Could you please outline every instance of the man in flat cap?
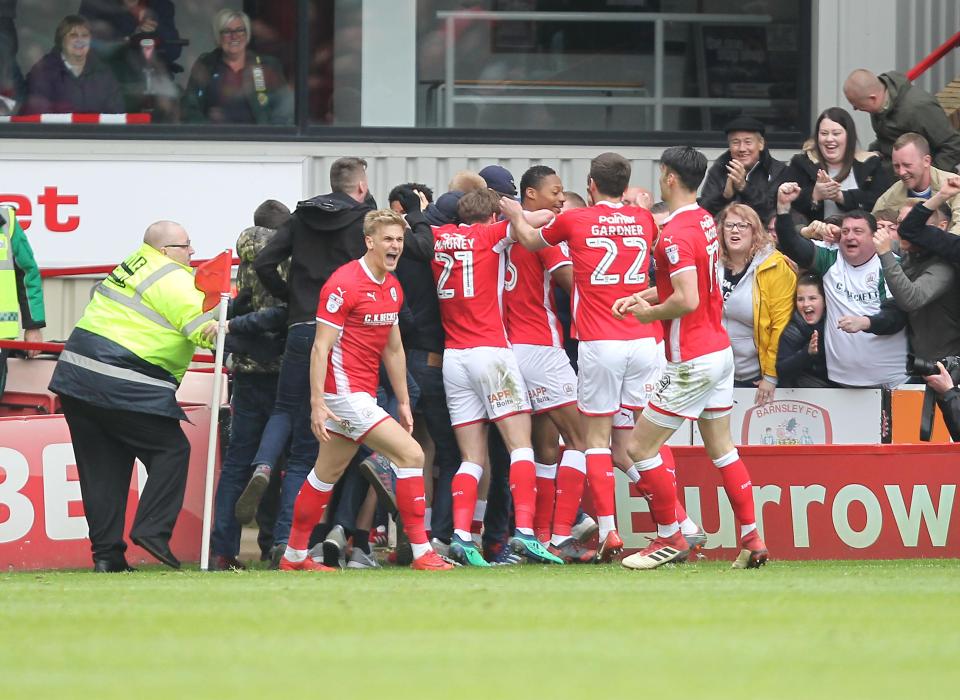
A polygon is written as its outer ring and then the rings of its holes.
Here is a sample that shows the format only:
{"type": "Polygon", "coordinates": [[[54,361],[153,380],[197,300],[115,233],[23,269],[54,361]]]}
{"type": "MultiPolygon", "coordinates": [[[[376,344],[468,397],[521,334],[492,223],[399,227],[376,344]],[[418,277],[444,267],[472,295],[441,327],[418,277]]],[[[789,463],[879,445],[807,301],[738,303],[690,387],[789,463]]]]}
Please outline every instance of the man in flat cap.
{"type": "Polygon", "coordinates": [[[731,120],[725,127],[729,150],[718,158],[708,171],[698,203],[715,216],[727,205],[736,202],[745,204],[753,208],[764,222],[773,212],[779,179],[786,167],[784,163],[774,159],[764,145],[765,125],[754,118],[742,115],[731,120]]]}

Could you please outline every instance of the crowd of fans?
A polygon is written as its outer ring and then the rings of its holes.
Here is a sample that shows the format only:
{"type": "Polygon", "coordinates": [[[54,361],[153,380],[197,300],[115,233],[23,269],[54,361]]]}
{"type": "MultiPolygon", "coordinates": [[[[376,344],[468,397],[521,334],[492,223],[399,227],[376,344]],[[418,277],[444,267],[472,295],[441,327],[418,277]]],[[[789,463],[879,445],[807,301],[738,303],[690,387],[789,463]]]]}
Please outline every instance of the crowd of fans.
{"type": "MultiPolygon", "coordinates": [[[[880,142],[860,151],[852,117],[844,107],[827,108],[816,120],[812,137],[788,163],[777,162],[764,145],[765,125],[751,117],[737,117],[726,128],[730,148],[710,168],[699,201],[717,220],[724,319],[734,352],[736,385],[756,388],[756,403],[773,401],[778,387],[892,387],[910,380],[906,371],[908,351],[933,361],[960,353],[960,297],[955,281],[960,242],[951,232],[960,220],[960,176],[956,176],[958,134],[941,130],[925,107],[912,122],[909,103],[923,102],[918,90],[893,77],[854,72],[847,92],[856,108],[870,111],[880,142]],[[893,112],[900,134],[884,119],[893,112]]],[[[318,290],[340,260],[360,256],[362,218],[376,207],[367,187],[366,162],[344,157],[332,165],[332,193],[301,202],[288,220],[285,211],[264,224],[265,203],[237,246],[243,262],[239,283],[238,317],[231,322],[231,343],[249,334],[266,370],[250,370],[248,354],[236,359],[233,435],[218,495],[214,552],[217,567],[238,567],[238,524],[258,516],[263,557],[278,562],[289,535],[293,500],[318,452],[307,421],[310,397],[304,389],[318,290]],[[283,308],[289,327],[283,350],[275,317],[261,328],[246,321],[283,308]]],[[[443,387],[444,332],[430,262],[434,248],[421,250],[410,235],[396,272],[405,294],[400,326],[407,359],[409,390],[416,409],[414,431],[435,477],[427,480],[427,525],[434,549],[445,555],[454,532],[450,495],[461,460],[443,387]]],[[[548,165],[533,166],[518,179],[500,165],[489,165],[478,172],[458,171],[439,196],[433,183],[401,183],[389,192],[388,207],[407,218],[408,225],[437,227],[488,220],[484,192],[519,199],[523,209],[564,211],[588,205],[548,165]]],[[[311,537],[312,554],[329,566],[378,567],[369,547],[384,533],[385,516],[397,512],[389,463],[363,448],[337,487],[337,499],[311,537]]],[[[473,527],[487,561],[504,564],[518,560],[506,545],[510,525],[509,456],[495,430],[485,448],[492,468],[481,477],[473,527]]],[[[533,421],[538,482],[555,478],[560,444],[576,445],[585,439],[573,409],[569,420],[533,421]]],[[[578,365],[576,331],[570,324],[570,281],[543,260],[543,303],[559,321],[572,368],[578,365]]],[[[649,209],[659,227],[669,211],[644,188],[628,187],[621,196],[624,204],[649,209]]],[[[504,322],[510,331],[511,273],[532,253],[511,249],[507,258],[504,322]]],[[[596,522],[580,513],[571,534],[584,540],[596,531],[596,522]]],[[[555,552],[567,561],[586,561],[583,547],[555,552]]],[[[386,381],[381,381],[380,405],[396,415],[386,381]]],[[[537,520],[537,537],[550,539],[550,521],[537,520]]],[[[402,563],[411,557],[401,544],[396,556],[402,563]]]]}
{"type": "MultiPolygon", "coordinates": [[[[698,203],[715,217],[719,236],[718,263],[726,329],[733,347],[736,386],[755,388],[758,405],[775,399],[777,387],[891,387],[923,378],[907,376],[907,354],[934,361],[960,354],[960,307],[955,266],[960,257],[960,139],[934,98],[899,74],[855,70],[843,90],[852,108],[869,113],[876,139],[862,150],[850,111],[838,106],[824,110],[813,123],[812,136],[788,162],[777,160],[766,146],[766,125],[751,116],[737,116],[725,126],[728,149],[708,168],[698,203]]],[[[232,431],[217,495],[213,548],[216,567],[238,567],[240,524],[257,518],[263,557],[277,563],[290,536],[295,498],[318,457],[318,443],[310,424],[309,372],[319,289],[339,266],[364,255],[363,219],[377,207],[368,189],[365,160],[341,157],[331,168],[331,193],[301,202],[293,213],[271,199],[260,206],[236,245],[241,262],[228,346],[233,354],[232,431]]],[[[1,0],[0,109],[7,114],[149,112],[157,122],[292,124],[294,96],[278,60],[251,48],[251,19],[240,10],[222,9],[212,18],[212,50],[200,56],[179,84],[181,46],[171,0],[85,0],[57,25],[51,50],[23,75],[16,63],[15,1],[1,0]]],[[[443,378],[444,332],[431,265],[433,244],[421,250],[412,236],[395,272],[406,300],[399,321],[406,354],[408,394],[416,409],[415,433],[437,478],[425,480],[433,548],[444,554],[455,532],[451,493],[464,458],[452,427],[443,378]]],[[[440,194],[433,183],[398,183],[387,202],[412,227],[484,223],[501,215],[496,195],[517,199],[525,210],[559,212],[594,204],[594,193],[578,194],[545,164],[532,167],[519,178],[495,163],[477,172],[458,171],[440,194]]],[[[337,485],[335,497],[311,539],[312,552],[329,566],[374,567],[371,543],[383,537],[385,516],[398,514],[394,472],[385,458],[362,447],[337,485]]],[[[516,449],[492,430],[470,461],[491,465],[480,475],[474,527],[486,561],[503,564],[518,560],[507,544],[511,521],[510,460],[516,449]]],[[[572,369],[578,367],[577,340],[569,309],[576,292],[568,267],[516,247],[508,253],[504,292],[505,324],[509,336],[517,270],[533,261],[547,271],[538,283],[548,316],[557,320],[572,369]]],[[[538,482],[555,480],[562,444],[581,447],[588,442],[573,402],[533,420],[532,439],[538,482]]],[[[619,196],[624,204],[648,209],[658,227],[669,214],[668,207],[643,188],[627,186],[619,196]]],[[[399,406],[382,369],[378,404],[396,418],[399,406]]],[[[549,550],[567,562],[592,559],[588,549],[566,544],[549,550]]],[[[550,505],[538,501],[537,537],[551,540],[550,505]]],[[[591,536],[598,525],[581,513],[570,534],[579,540],[591,536]]],[[[396,555],[402,564],[411,554],[402,545],[396,555]]],[[[614,456],[623,450],[612,431],[614,456]]],[[[535,387],[527,387],[536,414],[535,387]]]]}
{"type": "Polygon", "coordinates": [[[212,21],[212,50],[201,54],[188,72],[185,86],[178,76],[185,68],[177,62],[187,41],[182,39],[175,24],[175,9],[172,0],[80,0],[77,13],[63,17],[55,29],[51,50],[24,72],[17,63],[16,0],[2,0],[0,10],[0,114],[21,115],[60,113],[149,113],[152,121],[230,124],[293,124],[294,108],[293,91],[277,58],[252,49],[253,26],[247,13],[229,8],[215,12],[212,21]]]}

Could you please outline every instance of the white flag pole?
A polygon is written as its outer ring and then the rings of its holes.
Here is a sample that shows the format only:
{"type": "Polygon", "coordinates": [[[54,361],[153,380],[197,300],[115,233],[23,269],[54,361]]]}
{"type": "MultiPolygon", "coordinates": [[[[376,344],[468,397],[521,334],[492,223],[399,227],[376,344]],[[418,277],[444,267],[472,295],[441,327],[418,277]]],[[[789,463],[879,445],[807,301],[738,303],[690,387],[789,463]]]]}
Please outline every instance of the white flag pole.
{"type": "Polygon", "coordinates": [[[217,449],[222,380],[222,370],[229,297],[230,293],[220,293],[219,316],[216,343],[212,395],[210,407],[211,413],[209,427],[202,526],[201,558],[200,565],[203,571],[209,570],[210,544],[213,498],[214,477],[217,449]]]}

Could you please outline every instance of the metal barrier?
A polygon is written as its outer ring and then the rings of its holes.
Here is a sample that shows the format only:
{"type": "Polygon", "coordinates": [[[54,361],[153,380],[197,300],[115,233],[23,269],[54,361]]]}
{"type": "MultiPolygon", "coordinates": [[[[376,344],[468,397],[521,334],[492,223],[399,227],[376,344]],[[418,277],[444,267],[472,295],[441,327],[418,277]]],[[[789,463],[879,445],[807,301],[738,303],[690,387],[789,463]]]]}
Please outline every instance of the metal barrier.
{"type": "MultiPolygon", "coordinates": [[[[455,127],[454,108],[456,104],[542,104],[595,105],[597,98],[573,94],[568,95],[520,94],[496,95],[470,95],[458,94],[457,87],[471,87],[456,79],[455,71],[456,44],[455,21],[599,22],[630,22],[654,24],[654,71],[652,96],[609,96],[604,98],[602,106],[652,106],[654,114],[654,130],[663,129],[663,106],[682,107],[771,107],[774,100],[758,99],[692,97],[665,97],[664,92],[664,49],[665,23],[752,25],[772,23],[772,16],[765,15],[658,13],[542,12],[484,11],[459,11],[438,11],[437,17],[445,22],[445,77],[443,85],[444,122],[446,127],[455,127]]],[[[543,89],[527,86],[537,91],[543,89]]]]}

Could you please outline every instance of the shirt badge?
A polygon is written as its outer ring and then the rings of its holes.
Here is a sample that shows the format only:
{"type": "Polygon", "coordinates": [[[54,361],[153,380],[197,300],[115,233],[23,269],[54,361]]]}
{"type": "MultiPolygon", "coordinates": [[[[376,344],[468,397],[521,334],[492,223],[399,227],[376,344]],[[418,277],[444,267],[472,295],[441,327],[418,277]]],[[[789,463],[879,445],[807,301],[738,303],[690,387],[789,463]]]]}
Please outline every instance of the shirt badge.
{"type": "Polygon", "coordinates": [[[326,310],[330,313],[337,313],[342,306],[344,301],[342,288],[338,287],[336,292],[331,293],[328,298],[326,305],[326,310]]]}
{"type": "Polygon", "coordinates": [[[675,245],[670,245],[665,248],[665,253],[668,259],[671,264],[677,264],[679,261],[679,252],[678,245],[674,244],[675,245]]]}

